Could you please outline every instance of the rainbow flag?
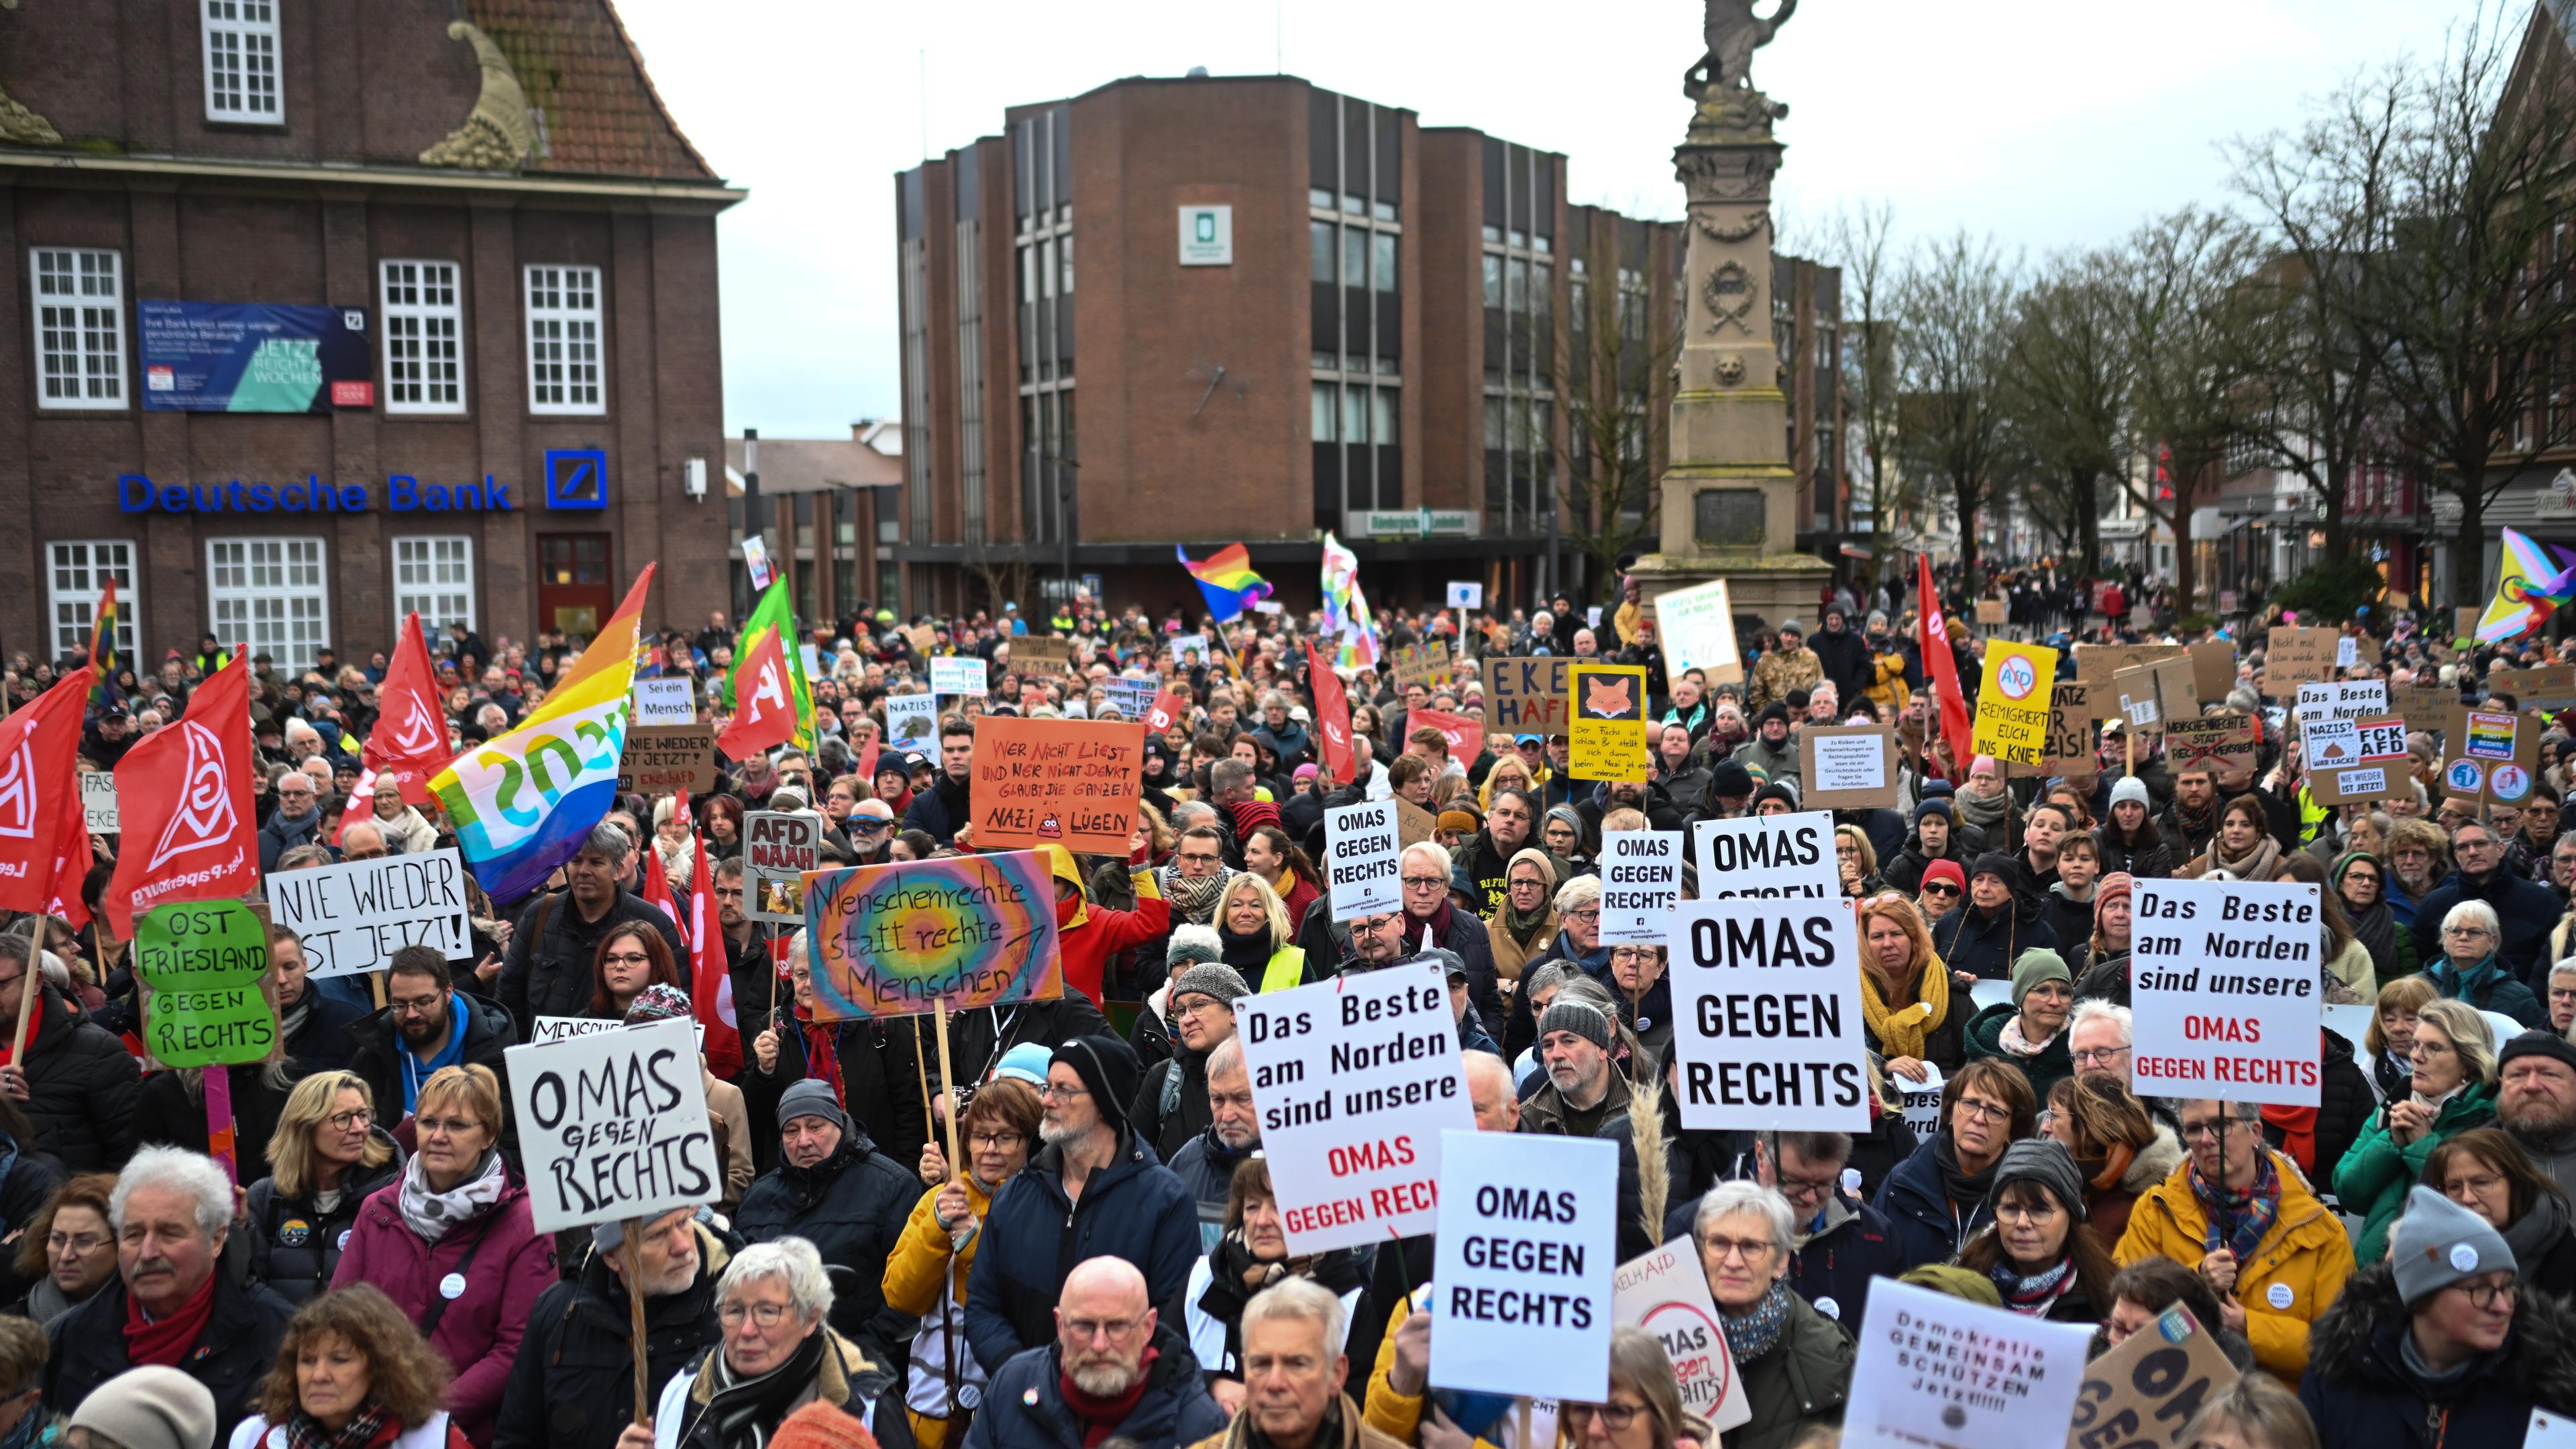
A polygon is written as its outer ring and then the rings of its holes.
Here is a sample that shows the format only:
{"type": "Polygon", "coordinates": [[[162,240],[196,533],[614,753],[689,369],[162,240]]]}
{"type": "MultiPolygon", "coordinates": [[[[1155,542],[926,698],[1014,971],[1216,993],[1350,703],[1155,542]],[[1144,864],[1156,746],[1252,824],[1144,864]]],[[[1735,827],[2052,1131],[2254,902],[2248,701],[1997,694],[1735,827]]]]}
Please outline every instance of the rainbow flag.
{"type": "Polygon", "coordinates": [[[102,595],[94,615],[90,659],[97,681],[92,690],[90,703],[94,708],[117,700],[118,692],[112,678],[117,667],[115,663],[119,612],[117,602],[115,577],[111,574],[106,577],[102,595]]]}
{"type": "Polygon", "coordinates": [[[1357,577],[1358,558],[1328,530],[1324,542],[1321,560],[1321,592],[1324,606],[1326,638],[1339,641],[1335,667],[1343,672],[1375,667],[1381,659],[1380,645],[1369,608],[1357,577]]]}
{"type": "Polygon", "coordinates": [[[615,612],[541,705],[519,727],[480,746],[469,746],[430,779],[430,786],[457,827],[461,850],[487,894],[505,906],[537,890],[557,867],[575,855],[616,800],[619,761],[630,723],[630,694],[639,642],[641,609],[655,570],[649,563],[615,612]]]}
{"type": "Polygon", "coordinates": [[[2557,607],[2576,601],[2576,554],[2536,541],[2512,528],[2503,529],[2498,591],[2477,624],[2475,638],[2482,642],[2501,642],[2519,638],[2540,628],[2557,607]]]}
{"type": "Polygon", "coordinates": [[[815,708],[811,684],[805,669],[786,579],[783,573],[768,586],[752,613],[745,619],[725,683],[727,708],[739,708],[739,691],[754,651],[766,635],[777,634],[788,672],[795,717],[795,731],[787,743],[799,750],[810,752],[815,748],[815,708]]]}
{"type": "Polygon", "coordinates": [[[1192,575],[1204,595],[1213,618],[1219,623],[1234,618],[1255,602],[1272,594],[1271,586],[1249,567],[1246,546],[1238,542],[1222,548],[1205,560],[1193,563],[1183,546],[1175,544],[1178,561],[1192,575]]]}

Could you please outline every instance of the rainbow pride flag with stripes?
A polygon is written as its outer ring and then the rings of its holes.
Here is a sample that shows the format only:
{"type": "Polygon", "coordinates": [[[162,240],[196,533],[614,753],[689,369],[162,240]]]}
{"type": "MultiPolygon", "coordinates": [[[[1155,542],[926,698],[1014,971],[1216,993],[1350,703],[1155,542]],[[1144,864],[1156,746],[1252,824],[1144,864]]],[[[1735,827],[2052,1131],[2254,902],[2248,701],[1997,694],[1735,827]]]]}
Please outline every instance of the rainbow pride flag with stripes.
{"type": "Polygon", "coordinates": [[[1249,566],[1247,548],[1240,542],[1224,547],[1203,561],[1192,562],[1183,546],[1176,544],[1177,561],[1193,576],[1205,598],[1213,618],[1219,623],[1234,618],[1254,603],[1272,594],[1272,587],[1249,566]]]}
{"type": "Polygon", "coordinates": [[[2576,555],[2552,545],[2544,544],[2511,528],[2502,529],[2499,575],[2496,593],[2479,620],[2474,636],[2481,642],[2508,642],[2540,629],[2557,608],[2576,601],[2576,555]]]}
{"type": "Polygon", "coordinates": [[[508,904],[540,888],[552,871],[575,855],[615,802],[619,761],[630,723],[630,695],[640,634],[640,612],[655,570],[648,564],[620,605],[542,704],[513,731],[461,752],[429,782],[457,829],[462,852],[482,887],[499,903],[508,904]]]}

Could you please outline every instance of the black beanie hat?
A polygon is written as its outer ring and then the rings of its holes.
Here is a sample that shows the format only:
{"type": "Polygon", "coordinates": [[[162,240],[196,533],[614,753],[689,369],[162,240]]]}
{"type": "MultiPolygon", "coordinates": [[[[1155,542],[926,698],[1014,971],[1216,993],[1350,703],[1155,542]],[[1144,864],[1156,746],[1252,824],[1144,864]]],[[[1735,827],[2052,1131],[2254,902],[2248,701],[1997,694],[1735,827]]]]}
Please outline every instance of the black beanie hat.
{"type": "Polygon", "coordinates": [[[1129,1124],[1128,1111],[1139,1089],[1144,1071],[1139,1056],[1131,1046],[1112,1035],[1076,1037],[1056,1048],[1050,1062],[1071,1066],[1092,1096],[1101,1121],[1123,1131],[1129,1124]]]}
{"type": "Polygon", "coordinates": [[[1919,801],[1916,807],[1915,817],[1918,824],[1927,815],[1936,816],[1945,820],[1945,823],[1955,824],[1951,803],[1947,799],[1937,798],[1927,798],[1919,801]]]}
{"type": "Polygon", "coordinates": [[[1731,759],[1721,759],[1711,766],[1707,793],[1714,797],[1739,798],[1750,795],[1755,788],[1750,774],[1744,765],[1731,759]]]}
{"type": "Polygon", "coordinates": [[[1766,705],[1760,712],[1755,721],[1756,727],[1776,719],[1784,723],[1790,722],[1790,712],[1788,706],[1781,701],[1775,700],[1766,705]]]}

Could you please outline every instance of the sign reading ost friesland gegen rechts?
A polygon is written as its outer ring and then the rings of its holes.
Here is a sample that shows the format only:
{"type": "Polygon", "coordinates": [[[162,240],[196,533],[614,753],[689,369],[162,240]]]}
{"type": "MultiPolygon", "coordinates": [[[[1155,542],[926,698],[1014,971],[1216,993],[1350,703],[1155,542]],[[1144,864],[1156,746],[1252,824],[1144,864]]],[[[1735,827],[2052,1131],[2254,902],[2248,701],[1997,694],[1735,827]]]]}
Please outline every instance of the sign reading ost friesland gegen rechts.
{"type": "Polygon", "coordinates": [[[2141,1096],[2220,1099],[2295,1106],[2320,1105],[2322,930],[2319,888],[2311,884],[2141,879],[2134,894],[2132,976],[2134,1083],[2141,1096]]]}
{"type": "Polygon", "coordinates": [[[1699,898],[1706,900],[1797,897],[1833,900],[1841,896],[1830,811],[1811,811],[1784,815],[1739,817],[1695,822],[1692,830],[1699,898]]]}

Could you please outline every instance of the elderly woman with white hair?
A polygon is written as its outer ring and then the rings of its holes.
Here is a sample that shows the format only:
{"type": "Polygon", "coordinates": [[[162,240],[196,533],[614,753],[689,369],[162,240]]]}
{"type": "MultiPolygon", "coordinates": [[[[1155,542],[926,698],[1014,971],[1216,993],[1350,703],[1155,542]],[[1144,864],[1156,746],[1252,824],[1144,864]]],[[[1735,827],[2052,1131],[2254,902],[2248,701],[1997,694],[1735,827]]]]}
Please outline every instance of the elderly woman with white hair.
{"type": "Polygon", "coordinates": [[[1693,1222],[1693,1236],[1727,1344],[1742,1377],[1752,1418],[1726,1435],[1728,1449],[1785,1449],[1813,1426],[1838,1424],[1847,1395],[1856,1351],[1849,1333],[1789,1288],[1787,1280],[1794,1244],[1795,1216],[1785,1197],[1777,1189],[1743,1181],[1722,1182],[1702,1197],[1693,1222]]]}
{"type": "Polygon", "coordinates": [[[2500,955],[2502,928],[2496,909],[2485,901],[2464,899],[2444,913],[2440,928],[2441,955],[2426,972],[2443,998],[2461,1000],[2480,1010],[2500,1013],[2529,1028],[2541,1024],[2544,1014],[2536,995],[2507,968],[2500,955]]]}
{"type": "Polygon", "coordinates": [[[629,1425],[616,1449],[762,1449],[790,1414],[810,1403],[825,1403],[867,1424],[882,1449],[911,1449],[913,1440],[894,1371],[827,1326],[834,1293],[818,1251],[808,1240],[791,1236],[747,1247],[732,1257],[715,1287],[721,1341],[667,1382],[649,1427],[629,1425]]]}

